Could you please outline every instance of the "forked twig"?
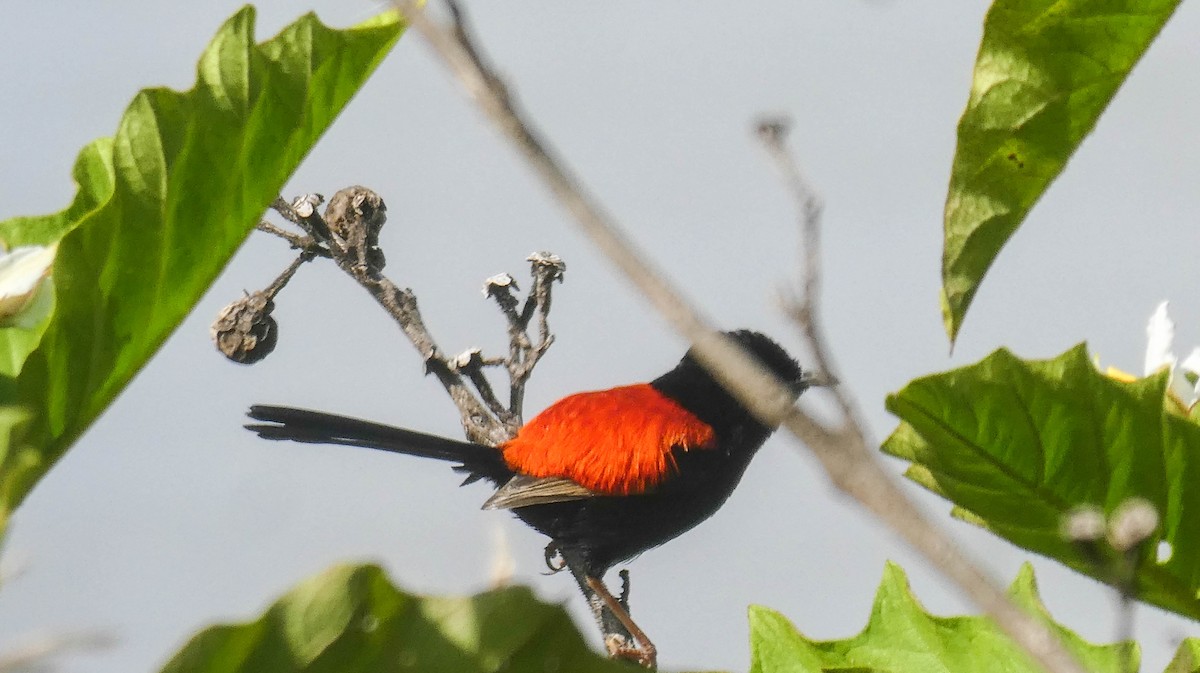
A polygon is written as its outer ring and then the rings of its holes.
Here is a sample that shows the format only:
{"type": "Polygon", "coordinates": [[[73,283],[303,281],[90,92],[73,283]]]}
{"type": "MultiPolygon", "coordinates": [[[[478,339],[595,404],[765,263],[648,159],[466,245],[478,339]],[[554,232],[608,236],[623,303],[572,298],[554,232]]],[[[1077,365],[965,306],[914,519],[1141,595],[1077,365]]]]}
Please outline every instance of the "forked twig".
{"type": "MultiPolygon", "coordinates": [[[[512,292],[517,285],[507,273],[494,276],[485,283],[485,295],[495,298],[508,322],[511,346],[508,358],[487,358],[476,348],[451,358],[444,354],[421,317],[416,297],[411,289],[399,287],[384,274],[385,258],[378,244],[378,234],[386,219],[386,208],[381,197],[365,187],[354,186],[338,191],[330,200],[323,216],[316,208],[326,201],[320,194],[305,194],[289,202],[279,197],[270,207],[305,232],[302,236],[263,220],[257,229],[284,239],[301,254],[263,293],[268,304],[302,264],[319,256],[333,260],[339,268],[367,290],[393,319],[423,359],[426,371],[438,379],[460,412],[460,419],[469,440],[495,446],[512,437],[521,426],[524,389],[538,361],[554,341],[548,325],[553,281],[561,280],[566,265],[555,255],[543,252],[530,255],[533,285],[523,309],[518,313],[519,300],[512,292]],[[507,406],[500,401],[484,372],[484,367],[505,366],[510,378],[510,398],[507,406]],[[528,334],[529,323],[536,314],[538,320],[536,341],[528,334]]],[[[261,319],[267,319],[271,306],[267,306],[261,319]]]]}
{"type": "MultiPolygon", "coordinates": [[[[831,355],[821,335],[819,303],[821,294],[821,221],[824,205],[818,194],[809,184],[797,163],[786,149],[785,142],[791,121],[783,118],[774,117],[761,119],[754,130],[782,175],[800,216],[801,244],[799,254],[803,271],[800,294],[790,293],[784,297],[785,309],[801,329],[812,352],[817,370],[826,379],[818,383],[837,391],[838,378],[831,355]]],[[[845,416],[854,417],[858,425],[864,425],[845,395],[835,394],[836,400],[845,416]]]]}

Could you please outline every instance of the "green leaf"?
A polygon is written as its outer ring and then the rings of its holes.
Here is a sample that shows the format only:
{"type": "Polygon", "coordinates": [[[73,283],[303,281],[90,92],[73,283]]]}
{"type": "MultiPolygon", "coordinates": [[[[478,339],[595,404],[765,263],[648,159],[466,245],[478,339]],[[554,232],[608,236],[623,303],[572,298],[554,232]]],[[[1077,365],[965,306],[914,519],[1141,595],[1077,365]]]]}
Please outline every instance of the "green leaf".
{"type": "Polygon", "coordinates": [[[56,253],[56,245],[43,246],[24,246],[0,255],[0,330],[0,377],[16,377],[29,354],[36,348],[53,315],[55,302],[55,285],[51,273],[56,253]]]}
{"type": "Polygon", "coordinates": [[[637,669],[628,664],[605,659],[590,651],[562,607],[539,602],[526,587],[500,589],[464,598],[432,598],[403,593],[389,583],[380,567],[368,565],[335,567],[291,590],[255,621],[238,625],[214,626],[199,633],[162,668],[163,673],[250,673],[416,671],[445,671],[449,673],[519,672],[626,673],[637,669]]]}
{"type": "Polygon", "coordinates": [[[1200,639],[1194,638],[1186,638],[1180,645],[1175,656],[1166,669],[1166,673],[1200,673],[1200,639]]]}
{"type": "Polygon", "coordinates": [[[111,198],[115,185],[116,176],[113,171],[112,156],[113,138],[101,138],[84,147],[77,158],[71,175],[79,188],[71,205],[65,210],[51,215],[13,218],[0,224],[0,238],[8,249],[25,245],[47,245],[57,241],[87,215],[111,198]]]}
{"type": "Polygon", "coordinates": [[[972,299],[995,257],[1095,124],[1108,103],[1178,5],[1180,0],[995,0],[987,15],[967,106],[958,126],[958,141],[945,208],[942,304],[944,324],[951,342],[955,340],[972,299]]]}
{"type": "Polygon", "coordinates": [[[26,440],[35,452],[22,454],[22,471],[0,470],[0,521],[17,506],[35,482],[106,407],[177,326],[221,270],[303,158],[397,40],[403,28],[396,14],[387,14],[345,31],[326,28],[312,14],[301,18],[265,44],[254,44],[254,8],[244,8],[225,23],[200,59],[196,87],[183,93],[163,88],[142,90],[129,106],[113,139],[99,140],[82,150],[73,172],[80,189],[69,209],[51,216],[17,218],[0,223],[0,240],[9,246],[59,242],[54,271],[56,309],[39,339],[19,330],[0,330],[0,352],[11,376],[0,377],[0,405],[19,406],[30,412],[26,440]]]}
{"type": "MultiPolygon", "coordinates": [[[[26,409],[20,407],[0,406],[0,465],[0,501],[6,501],[15,497],[14,492],[23,492],[30,489],[42,472],[39,468],[41,463],[39,451],[27,442],[28,429],[32,414],[26,409]]],[[[6,520],[0,516],[0,532],[6,528],[6,520]]]]}
{"type": "MultiPolygon", "coordinates": [[[[912,593],[901,567],[888,563],[866,628],[855,637],[836,641],[815,641],[804,636],[784,617],[771,609],[754,605],[750,609],[752,663],[751,673],[823,673],[829,671],[848,672],[927,673],[971,671],[975,673],[1036,673],[1042,671],[985,616],[938,617],[928,614],[912,593]]],[[[1136,643],[1100,646],[1087,643],[1073,632],[1055,623],[1041,602],[1031,566],[1026,563],[1009,591],[1017,604],[1053,631],[1088,670],[1096,673],[1135,670],[1140,655],[1136,643]],[[1130,660],[1134,668],[1124,668],[1130,660]]]]}
{"type": "Polygon", "coordinates": [[[1061,518],[1077,505],[1095,505],[1108,515],[1125,499],[1138,495],[1153,504],[1162,520],[1158,531],[1142,546],[1135,578],[1137,598],[1190,617],[1200,619],[1200,493],[1200,426],[1176,412],[1166,396],[1166,373],[1131,382],[1121,382],[1099,373],[1082,345],[1052,360],[1024,361],[1001,349],[975,365],[915,380],[887,399],[887,408],[904,421],[882,446],[885,452],[912,462],[906,476],[956,504],[954,515],[985,528],[1026,549],[1049,556],[1102,581],[1113,580],[1114,558],[1098,561],[1060,536],[1061,518]],[[1171,545],[1171,557],[1159,561],[1154,551],[1161,540],[1171,545]]]}

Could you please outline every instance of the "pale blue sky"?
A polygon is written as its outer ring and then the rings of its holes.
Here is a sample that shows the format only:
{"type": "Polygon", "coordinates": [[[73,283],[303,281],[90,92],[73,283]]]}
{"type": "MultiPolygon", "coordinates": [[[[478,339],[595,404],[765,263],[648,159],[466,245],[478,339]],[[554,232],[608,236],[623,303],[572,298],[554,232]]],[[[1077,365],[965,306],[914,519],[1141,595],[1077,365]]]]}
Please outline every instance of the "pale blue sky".
{"type": "MultiPolygon", "coordinates": [[[[1200,150],[1200,7],[1185,2],[1087,143],[1002,256],[981,292],[953,358],[948,357],[937,306],[941,213],[957,121],[964,103],[986,3],[902,1],[574,2],[469,3],[485,44],[544,129],[631,233],[722,325],[768,331],[805,359],[773,297],[795,272],[794,213],[748,129],[761,111],[786,112],[797,119],[793,144],[826,202],[826,322],[842,370],[881,441],[894,426],[881,401],[913,377],[976,360],[1002,344],[1027,357],[1050,357],[1085,339],[1106,363],[1140,368],[1146,319],[1160,299],[1171,299],[1181,344],[1200,344],[1197,272],[1200,150]]],[[[314,406],[454,435],[457,415],[388,320],[359,289],[331,268],[306,268],[277,303],[282,336],[276,355],[249,369],[224,362],[208,342],[208,322],[240,291],[264,286],[290,258],[283,245],[256,235],[149,367],[33,493],[16,517],[5,559],[26,567],[0,597],[0,649],[38,632],[99,628],[120,638],[115,649],[65,660],[64,671],[152,671],[196,629],[215,620],[246,619],[291,585],[339,560],[380,560],[398,584],[420,592],[469,592],[485,586],[495,526],[508,530],[519,576],[549,600],[568,601],[590,638],[593,630],[569,578],[541,576],[543,539],[497,513],[479,511],[486,488],[463,488],[444,465],[349,449],[267,444],[240,430],[244,408],[255,401],[314,406]]],[[[362,183],[384,195],[391,219],[382,236],[392,278],[417,290],[426,320],[447,350],[502,347],[503,324],[478,292],[483,279],[503,270],[523,278],[529,251],[551,249],[569,263],[552,315],[558,342],[532,380],[528,406],[534,412],[565,393],[648,379],[673,364],[684,347],[588,246],[512,153],[481,120],[415,38],[404,39],[294,177],[286,195],[362,183]]],[[[777,438],[759,455],[733,499],[711,522],[632,563],[634,614],[659,646],[663,668],[748,668],[746,604],[767,603],[816,638],[846,637],[863,627],[886,558],[904,565],[925,605],[941,613],[961,612],[964,603],[891,535],[833,492],[808,456],[777,438]]],[[[0,116],[0,217],[59,210],[73,194],[68,172],[80,145],[113,131],[126,103],[142,85],[191,86],[198,52],[238,3],[120,2],[7,3],[0,11],[8,30],[0,46],[0,78],[9,94],[0,116]]],[[[1097,641],[1111,636],[1110,598],[1097,584],[1035,560],[1049,609],[1065,623],[1097,641]]],[[[260,40],[309,8],[339,27],[373,14],[371,2],[261,3],[260,40]]],[[[1144,609],[1139,624],[1148,670],[1161,670],[1187,626],[1144,609]]],[[[1028,554],[960,524],[947,525],[995,573],[1010,579],[1028,554]]],[[[928,509],[949,523],[945,502],[920,494],[928,509]]]]}

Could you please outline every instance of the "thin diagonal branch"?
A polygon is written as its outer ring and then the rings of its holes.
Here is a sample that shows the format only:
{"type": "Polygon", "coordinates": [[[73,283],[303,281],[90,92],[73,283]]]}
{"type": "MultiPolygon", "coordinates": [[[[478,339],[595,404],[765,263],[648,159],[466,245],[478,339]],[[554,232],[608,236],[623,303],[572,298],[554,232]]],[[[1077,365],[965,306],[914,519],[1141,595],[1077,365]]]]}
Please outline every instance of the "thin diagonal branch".
{"type": "Polygon", "coordinates": [[[333,258],[343,270],[365,288],[397,323],[424,360],[427,372],[436,376],[459,410],[465,431],[470,440],[493,445],[497,445],[510,438],[511,434],[489,414],[486,404],[474,395],[464,379],[450,366],[446,357],[438,348],[418,309],[417,298],[411,289],[399,287],[375,268],[358,265],[355,256],[335,253],[333,258]]]}
{"type": "Polygon", "coordinates": [[[806,179],[797,162],[785,145],[790,126],[790,120],[778,117],[761,119],[756,125],[756,134],[781,173],[785,184],[794,200],[799,218],[801,237],[802,278],[800,295],[790,294],[784,298],[784,308],[800,330],[814,358],[820,380],[815,383],[829,389],[843,417],[847,429],[855,429],[863,435],[862,444],[875,445],[867,436],[867,425],[860,413],[851,393],[840,384],[840,378],[821,323],[820,301],[821,295],[821,223],[824,206],[822,200],[806,179]]]}
{"type": "Polygon", "coordinates": [[[800,252],[803,272],[800,298],[793,295],[787,299],[789,312],[804,328],[806,340],[815,347],[813,355],[819,372],[834,380],[826,382],[829,386],[836,385],[837,376],[833,369],[832,359],[819,336],[821,331],[818,323],[821,283],[820,224],[824,205],[818,194],[808,183],[796,162],[786,148],[785,141],[790,125],[788,120],[776,117],[761,119],[754,129],[779,170],[793,199],[800,218],[801,242],[800,252]]]}
{"type": "Polygon", "coordinates": [[[315,255],[307,250],[303,250],[297,257],[282,273],[266,288],[262,291],[268,300],[273,299],[287,284],[303,264],[312,260],[315,255]]]}
{"type": "Polygon", "coordinates": [[[452,0],[448,2],[454,22],[449,28],[433,22],[415,1],[398,0],[396,4],[468,91],[481,110],[517,148],[603,254],[629,278],[677,331],[689,339],[704,363],[751,410],[768,424],[783,421],[785,428],[808,445],[823,464],[833,483],[893,527],[901,536],[925,556],[997,622],[999,626],[1048,670],[1064,673],[1085,673],[1084,669],[1049,630],[1013,605],[1000,587],[963,553],[918,509],[880,465],[849,418],[845,427],[828,428],[790,401],[789,392],[758,363],[712,329],[708,321],[656,271],[654,265],[629,242],[603,206],[591,196],[518,107],[508,89],[479,53],[460,9],[452,0]]]}
{"type": "Polygon", "coordinates": [[[506,86],[483,61],[471,38],[462,10],[453,2],[447,3],[458,20],[452,27],[439,26],[428,17],[419,3],[408,0],[398,0],[396,4],[404,15],[447,64],[483,111],[513,143],[596,245],[626,275],[637,280],[639,287],[673,324],[684,327],[681,332],[693,341],[708,330],[702,316],[680,303],[678,311],[670,308],[682,298],[671,286],[655,275],[641,273],[648,261],[639,254],[629,254],[634,248],[622,232],[612,224],[613,220],[606,210],[586,189],[534,127],[525,122],[506,86]]]}
{"type": "Polygon", "coordinates": [[[485,362],[480,349],[473,348],[460,354],[450,361],[453,368],[458,373],[466,375],[478,392],[482,400],[496,417],[503,423],[508,421],[509,412],[496,395],[492,386],[483,371],[485,362]]]}

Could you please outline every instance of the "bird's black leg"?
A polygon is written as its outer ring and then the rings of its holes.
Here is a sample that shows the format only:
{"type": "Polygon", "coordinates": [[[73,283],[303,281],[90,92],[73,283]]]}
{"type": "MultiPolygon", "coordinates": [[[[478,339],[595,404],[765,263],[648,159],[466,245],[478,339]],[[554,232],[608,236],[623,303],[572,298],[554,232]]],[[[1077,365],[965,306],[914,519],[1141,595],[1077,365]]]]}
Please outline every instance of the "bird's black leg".
{"type": "Polygon", "coordinates": [[[629,605],[630,585],[630,575],[628,569],[622,569],[618,574],[622,581],[622,586],[620,595],[617,601],[628,614],[630,611],[629,605]]]}
{"type": "Polygon", "coordinates": [[[627,570],[620,571],[622,586],[620,598],[614,597],[600,578],[604,572],[596,572],[586,560],[578,553],[563,549],[553,542],[546,548],[546,563],[553,573],[565,567],[571,572],[589,605],[602,632],[606,648],[612,658],[629,660],[649,669],[656,670],[656,648],[643,631],[632,619],[629,613],[628,602],[630,587],[629,574],[627,570]],[[560,559],[562,564],[554,563],[555,559],[560,559]]]}
{"type": "MultiPolygon", "coordinates": [[[[595,619],[602,632],[606,648],[613,657],[632,658],[646,665],[642,656],[630,656],[635,652],[639,654],[643,651],[635,646],[641,639],[635,640],[635,636],[627,626],[625,622],[632,623],[624,606],[611,595],[601,581],[592,576],[590,566],[578,554],[557,548],[553,551],[559,555],[566,568],[571,572],[593,613],[595,619]],[[609,605],[610,601],[618,607],[615,612],[609,605]],[[596,586],[600,587],[602,594],[596,591],[596,586]]],[[[648,662],[653,663],[653,649],[648,662]]]]}
{"type": "Polygon", "coordinates": [[[633,642],[633,637],[618,618],[607,607],[605,602],[594,590],[589,583],[592,578],[578,566],[568,561],[567,567],[571,572],[592,611],[597,623],[601,630],[607,647],[612,654],[614,647],[624,647],[629,643],[633,642]]]}
{"type": "Polygon", "coordinates": [[[612,657],[631,660],[651,670],[656,670],[656,648],[646,635],[634,621],[618,599],[612,595],[602,581],[594,577],[587,576],[585,582],[595,595],[600,598],[607,609],[604,614],[611,614],[624,628],[625,632],[632,634],[636,646],[630,645],[631,640],[625,640],[626,645],[622,645],[605,640],[612,657]]]}

